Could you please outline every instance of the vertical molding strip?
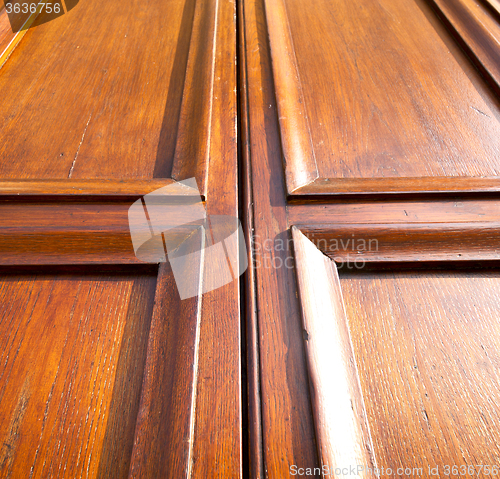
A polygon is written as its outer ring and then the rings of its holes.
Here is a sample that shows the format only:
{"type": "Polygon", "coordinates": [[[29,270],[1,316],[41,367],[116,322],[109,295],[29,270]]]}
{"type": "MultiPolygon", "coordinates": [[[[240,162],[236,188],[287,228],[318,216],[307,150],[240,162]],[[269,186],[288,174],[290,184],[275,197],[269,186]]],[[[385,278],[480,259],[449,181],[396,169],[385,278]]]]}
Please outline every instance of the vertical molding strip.
{"type": "Polygon", "coordinates": [[[217,44],[219,0],[209,1],[197,0],[195,9],[189,54],[179,121],[178,131],[172,173],[172,177],[178,181],[192,177],[196,177],[200,193],[205,197],[210,155],[210,147],[212,132],[212,113],[214,97],[215,60],[217,44]]]}

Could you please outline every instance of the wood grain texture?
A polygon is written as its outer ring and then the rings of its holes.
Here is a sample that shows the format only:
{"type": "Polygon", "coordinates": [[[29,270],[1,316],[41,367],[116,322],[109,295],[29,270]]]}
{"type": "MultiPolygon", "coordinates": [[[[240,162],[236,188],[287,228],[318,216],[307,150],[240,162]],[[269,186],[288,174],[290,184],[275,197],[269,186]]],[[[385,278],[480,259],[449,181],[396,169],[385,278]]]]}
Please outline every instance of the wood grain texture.
{"type": "MultiPolygon", "coordinates": [[[[413,476],[432,477],[428,468],[439,467],[436,477],[446,477],[444,465],[469,466],[484,464],[499,465],[499,421],[498,406],[500,395],[498,379],[499,304],[500,284],[497,271],[469,272],[457,271],[397,272],[341,275],[341,284],[376,456],[379,468],[410,468],[413,476]],[[413,468],[422,468],[422,473],[413,472],[413,468]]],[[[467,472],[466,477],[473,477],[479,473],[467,472]]]]}
{"type": "Polygon", "coordinates": [[[84,196],[103,197],[109,196],[113,199],[119,199],[123,197],[137,198],[169,185],[168,191],[173,195],[190,196],[195,192],[181,184],[177,184],[171,179],[142,180],[0,180],[0,197],[10,196],[14,197],[39,196],[45,198],[54,196],[57,197],[79,197],[84,196]]]}
{"type": "MultiPolygon", "coordinates": [[[[472,58],[498,94],[500,93],[500,18],[492,12],[481,1],[469,0],[463,0],[452,2],[445,0],[432,0],[432,4],[436,7],[446,23],[452,30],[459,42],[472,58]]],[[[500,4],[489,3],[494,9],[500,4]]]]}
{"type": "Polygon", "coordinates": [[[500,15],[500,1],[498,0],[484,0],[484,3],[489,6],[496,12],[500,15]]]}
{"type": "Polygon", "coordinates": [[[272,63],[275,83],[279,120],[282,133],[282,146],[286,169],[287,186],[292,191],[319,178],[308,118],[305,106],[298,67],[284,0],[277,0],[272,2],[265,2],[266,8],[267,25],[269,30],[270,44],[273,62],[272,63]]]}
{"type": "MultiPolygon", "coordinates": [[[[249,144],[254,224],[252,247],[254,251],[254,261],[258,322],[264,470],[267,478],[290,477],[290,466],[295,465],[300,468],[313,468],[319,465],[308,383],[308,378],[302,334],[300,306],[296,294],[296,280],[293,268],[273,267],[273,260],[277,264],[293,257],[293,253],[290,248],[264,250],[262,244],[272,245],[276,242],[290,245],[287,227],[285,181],[282,166],[282,155],[266,24],[264,3],[260,0],[244,0],[246,73],[248,104],[246,137],[249,144]]],[[[254,469],[258,470],[259,464],[255,464],[254,469]]]]}
{"type": "Polygon", "coordinates": [[[289,225],[312,224],[351,224],[396,223],[400,224],[411,223],[443,223],[492,222],[497,224],[500,220],[500,204],[497,198],[489,198],[481,200],[472,200],[464,198],[457,198],[450,200],[443,200],[437,201],[428,199],[421,201],[412,200],[403,202],[393,201],[343,201],[336,203],[308,203],[301,205],[288,205],[288,217],[289,225]]]}
{"type": "MultiPolygon", "coordinates": [[[[194,71],[206,64],[206,75],[220,75],[221,65],[217,64],[218,72],[213,72],[213,53],[204,49],[206,28],[213,29],[216,17],[208,18],[192,32],[195,7],[195,0],[156,1],[146,7],[138,1],[125,5],[117,1],[107,3],[91,0],[83,2],[63,16],[42,25],[44,12],[2,69],[0,79],[2,137],[0,175],[5,178],[50,179],[61,178],[144,179],[171,177],[174,156],[183,157],[183,150],[196,137],[203,137],[205,146],[212,136],[204,130],[210,125],[200,121],[198,114],[212,108],[220,96],[210,97],[214,90],[203,82],[194,82],[194,71]],[[195,58],[188,63],[189,50],[195,58]]],[[[185,152],[186,175],[200,174],[195,164],[208,161],[208,156],[185,152]]],[[[234,49],[226,33],[216,45],[222,55],[234,49]]],[[[214,0],[199,8],[214,9],[218,2],[214,0]]],[[[203,187],[203,175],[196,180],[203,187]]],[[[210,126],[211,131],[218,131],[217,127],[210,126]]]]}
{"type": "MultiPolygon", "coordinates": [[[[195,426],[196,390],[198,378],[198,356],[201,310],[201,294],[192,298],[181,300],[176,289],[175,277],[169,263],[163,263],[160,267],[149,340],[143,387],[135,434],[129,477],[144,477],[187,478],[191,477],[193,462],[193,435],[195,426]]],[[[203,262],[196,264],[188,264],[186,269],[192,276],[190,280],[201,286],[203,262]]]]}
{"type": "Polygon", "coordinates": [[[299,292],[301,304],[305,345],[307,354],[312,403],[321,465],[328,471],[342,470],[346,466],[360,466],[361,470],[355,469],[359,477],[379,477],[372,472],[376,466],[357,369],[352,347],[336,266],[304,235],[296,228],[292,228],[299,292]]]}
{"type": "Polygon", "coordinates": [[[351,267],[362,267],[368,262],[386,261],[391,262],[496,260],[500,259],[500,223],[486,222],[475,222],[471,223],[443,223],[421,224],[410,223],[402,224],[381,224],[361,225],[357,224],[301,226],[300,231],[326,255],[341,263],[352,263],[351,267]]]}
{"type": "MultiPolygon", "coordinates": [[[[306,4],[297,0],[285,2],[266,2],[278,104],[289,103],[288,110],[305,110],[310,127],[281,121],[281,134],[286,161],[288,194],[309,194],[316,192],[322,194],[348,192],[352,181],[356,182],[353,189],[387,192],[408,189],[408,182],[416,181],[410,188],[445,191],[452,188],[450,179],[446,179],[444,189],[435,178],[448,177],[478,178],[478,182],[465,184],[470,191],[481,190],[482,177],[497,177],[499,171],[500,131],[498,101],[430,8],[425,2],[373,0],[366,2],[339,2],[333,7],[323,0],[315,0],[306,4]],[[285,146],[292,138],[301,137],[305,143],[310,134],[319,178],[300,192],[296,185],[304,187],[302,155],[291,155],[285,146]],[[283,60],[293,44],[297,73],[290,74],[287,68],[277,68],[283,60]],[[288,81],[300,78],[303,100],[281,88],[288,81]],[[286,10],[290,33],[276,29],[276,23],[284,30],[286,10]]],[[[311,165],[310,174],[316,176],[311,165]]]]}
{"type": "Polygon", "coordinates": [[[49,202],[45,203],[1,202],[0,207],[0,263],[5,265],[12,264],[69,264],[102,263],[141,263],[135,256],[131,240],[128,219],[129,202],[105,203],[80,202],[68,203],[49,202]]]}
{"type": "Polygon", "coordinates": [[[108,428],[119,403],[122,414],[131,415],[122,422],[125,427],[137,410],[139,388],[142,380],[141,334],[148,329],[154,289],[155,276],[139,278],[130,274],[104,275],[95,273],[46,274],[3,275],[0,290],[2,361],[0,377],[0,435],[1,439],[0,470],[3,477],[96,477],[101,461],[109,461],[110,438],[124,454],[114,464],[114,477],[123,477],[132,438],[130,427],[121,429],[122,436],[109,438],[108,428]],[[124,340],[130,341],[130,328],[136,330],[135,345],[123,344],[124,340]],[[126,385],[119,376],[128,372],[126,385]],[[137,304],[129,303],[133,297],[137,304]]]}
{"type": "Polygon", "coordinates": [[[246,382],[247,411],[246,422],[247,429],[248,477],[252,479],[265,479],[264,464],[261,396],[260,375],[260,364],[257,291],[254,250],[247,246],[252,245],[255,222],[253,206],[252,175],[251,154],[249,132],[249,112],[247,67],[246,54],[245,6],[244,2],[238,2],[238,9],[239,45],[240,111],[241,164],[240,183],[241,219],[244,230],[247,249],[247,262],[249,266],[244,275],[244,285],[243,298],[245,307],[244,311],[245,343],[246,351],[241,352],[246,355],[246,382]]]}
{"type": "Polygon", "coordinates": [[[3,4],[0,8],[0,70],[4,64],[17,46],[23,38],[29,28],[36,19],[41,9],[37,9],[35,13],[25,15],[22,12],[18,14],[11,14],[10,19],[3,4]],[[11,26],[11,18],[14,24],[19,24],[24,27],[19,31],[14,32],[11,26]]]}
{"type": "Polygon", "coordinates": [[[373,178],[357,179],[343,178],[338,180],[330,178],[320,178],[304,186],[298,188],[293,191],[293,199],[311,196],[353,196],[362,195],[366,196],[385,195],[407,195],[423,193],[427,194],[491,193],[496,193],[500,191],[500,179],[495,177],[485,178],[445,177],[425,177],[421,178],[373,178]]]}
{"type": "Polygon", "coordinates": [[[179,132],[177,136],[175,154],[172,173],[173,178],[180,180],[196,176],[200,190],[205,195],[210,153],[210,146],[212,131],[212,125],[217,122],[212,116],[212,107],[214,91],[215,61],[217,49],[227,49],[226,42],[229,38],[221,37],[218,18],[219,10],[219,0],[208,2],[196,2],[190,48],[187,66],[182,103],[179,122],[179,132]]]}
{"type": "MultiPolygon", "coordinates": [[[[243,474],[242,467],[242,432],[241,367],[241,324],[239,279],[235,280],[220,288],[204,293],[200,329],[199,362],[192,473],[193,478],[213,477],[222,479],[228,477],[242,478],[243,474]]],[[[237,75],[236,56],[236,1],[231,0],[218,2],[218,20],[219,38],[225,38],[225,48],[216,48],[213,94],[219,101],[212,103],[212,129],[210,147],[210,167],[208,173],[206,210],[208,215],[227,215],[238,218],[238,210],[237,117],[237,92],[235,88],[237,75]]],[[[239,264],[234,264],[235,278],[239,276],[239,264]]],[[[213,280],[214,276],[209,276],[207,280],[213,280]]]]}

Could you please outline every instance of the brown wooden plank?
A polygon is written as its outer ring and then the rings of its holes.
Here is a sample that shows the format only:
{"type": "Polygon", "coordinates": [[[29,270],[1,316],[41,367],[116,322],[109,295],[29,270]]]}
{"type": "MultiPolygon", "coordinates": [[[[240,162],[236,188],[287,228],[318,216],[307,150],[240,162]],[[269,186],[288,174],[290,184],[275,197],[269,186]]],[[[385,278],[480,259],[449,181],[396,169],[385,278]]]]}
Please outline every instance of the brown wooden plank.
{"type": "Polygon", "coordinates": [[[244,276],[244,290],[243,295],[244,307],[246,358],[246,384],[243,382],[243,391],[246,390],[247,402],[247,410],[246,421],[247,427],[248,477],[252,479],[265,479],[264,462],[260,375],[260,366],[257,293],[256,275],[254,267],[254,250],[248,245],[252,245],[255,222],[253,207],[252,172],[249,130],[249,118],[248,85],[246,55],[245,2],[238,2],[239,45],[240,103],[240,125],[242,150],[241,173],[241,217],[247,248],[247,261],[249,266],[244,276]]]}
{"type": "MultiPolygon", "coordinates": [[[[243,477],[242,447],[241,352],[240,280],[236,279],[220,288],[203,294],[203,300],[200,333],[198,382],[194,440],[192,477],[239,478],[243,477]]],[[[223,44],[217,46],[214,60],[216,75],[214,79],[213,94],[219,101],[212,103],[212,123],[210,149],[210,167],[208,171],[206,211],[208,215],[228,215],[235,218],[239,216],[238,203],[237,125],[235,120],[237,112],[236,67],[236,1],[218,1],[218,37],[223,44]]],[[[239,278],[238,264],[234,264],[234,277],[239,278]]]]}
{"type": "MultiPolygon", "coordinates": [[[[190,478],[193,465],[193,441],[198,375],[198,357],[201,310],[201,294],[192,298],[181,300],[177,291],[174,275],[169,263],[163,263],[160,268],[149,340],[145,372],[130,468],[129,477],[155,477],[190,478]]],[[[187,273],[193,275],[189,280],[201,285],[203,272],[202,263],[188,265],[187,273]]],[[[192,241],[204,239],[197,236],[192,241]]]]}
{"type": "Polygon", "coordinates": [[[483,193],[500,191],[500,179],[495,177],[487,178],[446,177],[426,178],[366,178],[362,179],[340,178],[319,178],[304,186],[300,187],[293,191],[293,198],[312,195],[344,196],[365,195],[390,195],[424,193],[430,194],[455,193],[483,193]]]}
{"type": "Polygon", "coordinates": [[[128,418],[122,418],[121,437],[109,438],[108,428],[119,404],[122,412],[133,418],[137,410],[139,388],[142,380],[144,343],[141,338],[148,329],[156,276],[135,277],[130,274],[121,274],[72,273],[60,275],[46,272],[41,274],[3,275],[0,290],[1,343],[2,368],[0,374],[0,435],[1,439],[0,470],[3,477],[38,477],[60,476],[69,477],[96,476],[101,461],[106,461],[110,449],[109,440],[114,441],[123,455],[114,463],[113,477],[123,477],[133,437],[127,427],[128,418]],[[130,327],[135,331],[134,338],[130,338],[130,327]],[[128,373],[125,384],[120,376],[128,373]],[[123,344],[132,340],[137,344],[123,344]],[[129,303],[133,297],[137,304],[129,303]]]}
{"type": "MultiPolygon", "coordinates": [[[[485,75],[496,92],[500,94],[500,28],[499,19],[490,10],[479,1],[469,0],[463,0],[451,2],[447,0],[432,0],[445,22],[452,30],[461,44],[474,60],[476,64],[485,75]]],[[[490,5],[498,8],[499,3],[490,5]]]]}
{"type": "Polygon", "coordinates": [[[484,2],[492,8],[500,15],[500,1],[498,0],[484,0],[484,2]]]}
{"type": "Polygon", "coordinates": [[[356,224],[299,226],[301,232],[326,255],[343,264],[350,264],[351,268],[361,269],[366,263],[383,261],[398,262],[437,261],[463,261],[496,260],[500,259],[500,222],[474,222],[472,223],[442,223],[420,224],[416,223],[394,224],[376,224],[364,225],[356,224]]]}
{"type": "Polygon", "coordinates": [[[184,88],[179,124],[179,132],[177,136],[172,176],[177,179],[186,179],[195,176],[198,180],[200,190],[205,195],[209,159],[212,124],[217,120],[212,117],[213,92],[215,75],[221,72],[215,72],[215,58],[217,49],[226,49],[224,42],[228,39],[219,35],[221,30],[218,15],[218,0],[209,2],[196,2],[189,55],[185,77],[184,88]]]}
{"type": "Polygon", "coordinates": [[[18,14],[11,14],[10,19],[2,2],[0,9],[0,69],[7,60],[22,39],[29,28],[33,23],[39,14],[39,10],[32,14],[24,14],[21,12],[18,14]],[[19,31],[13,32],[11,25],[11,18],[15,25],[23,25],[23,29],[19,31]]]}
{"type": "MultiPolygon", "coordinates": [[[[463,472],[449,476],[476,477],[492,474],[479,470],[478,465],[498,465],[500,437],[498,363],[500,278],[498,272],[436,271],[391,272],[365,274],[342,274],[340,280],[377,461],[379,468],[392,468],[392,475],[420,477],[447,477],[444,465],[456,466],[463,472]],[[409,468],[411,474],[397,473],[398,468],[409,468]],[[467,471],[467,466],[474,466],[475,472],[467,471]]],[[[390,476],[387,471],[380,476],[390,476]]]]}
{"type": "Polygon", "coordinates": [[[410,189],[421,186],[424,191],[452,188],[450,181],[441,189],[439,181],[425,178],[457,177],[478,178],[465,186],[472,191],[481,190],[482,177],[497,177],[499,171],[500,131],[498,101],[430,8],[425,2],[404,0],[371,0],[367,2],[340,1],[334,7],[322,0],[314,0],[306,4],[298,0],[287,0],[278,2],[266,1],[266,7],[287,180],[288,193],[309,194],[313,192],[328,194],[330,180],[332,193],[348,192],[350,184],[342,185],[343,180],[358,180],[356,189],[387,192],[404,189],[405,181],[416,181],[410,189]],[[287,145],[297,138],[304,144],[312,144],[314,154],[305,155],[287,145]],[[302,191],[296,191],[298,186],[306,186],[308,176],[320,178],[302,191]],[[290,112],[309,121],[296,122],[290,112]],[[301,90],[303,97],[291,93],[301,90]]]}
{"type": "Polygon", "coordinates": [[[138,180],[0,180],[0,197],[5,196],[38,196],[42,197],[53,196],[65,196],[70,197],[91,196],[131,197],[137,198],[169,185],[169,192],[181,196],[188,196],[195,193],[181,184],[176,184],[174,180],[168,179],[138,180]]]}
{"type": "MultiPolygon", "coordinates": [[[[170,177],[174,158],[187,145],[176,142],[178,138],[185,138],[188,145],[194,135],[210,139],[196,115],[187,117],[180,111],[184,91],[185,98],[183,112],[193,108],[191,101],[199,100],[198,90],[205,92],[204,82],[194,84],[188,75],[201,63],[210,61],[202,47],[205,42],[203,29],[192,34],[195,0],[156,1],[145,8],[139,0],[125,6],[118,2],[109,2],[105,5],[96,0],[83,2],[63,16],[44,24],[44,12],[2,69],[0,79],[2,138],[0,153],[3,159],[0,174],[5,178],[145,179],[170,177]],[[200,54],[189,68],[186,86],[184,90],[189,50],[200,54]]],[[[195,163],[207,161],[207,156],[190,157],[188,176],[196,172],[195,163]]],[[[233,47],[221,37],[216,48],[225,56],[233,47]]],[[[211,98],[197,106],[203,113],[219,100],[211,98]]],[[[211,17],[205,26],[210,29],[217,18],[211,17]]],[[[208,3],[209,7],[216,4],[215,0],[208,3]]]]}
{"type": "Polygon", "coordinates": [[[140,263],[135,256],[130,236],[128,221],[128,210],[131,202],[105,203],[89,203],[85,202],[64,204],[55,202],[42,204],[1,202],[0,207],[0,264],[56,264],[115,263],[140,263]]]}
{"type": "Polygon", "coordinates": [[[300,307],[296,294],[296,280],[293,268],[272,267],[273,259],[278,265],[293,256],[291,249],[264,250],[262,246],[272,244],[276,241],[288,244],[286,208],[286,192],[283,175],[278,121],[277,117],[264,4],[261,0],[245,0],[246,75],[248,100],[247,137],[249,143],[254,219],[254,226],[252,246],[254,250],[259,343],[264,469],[267,477],[290,477],[290,466],[315,468],[319,465],[309,391],[301,324],[300,307]]]}
{"type": "Polygon", "coordinates": [[[355,360],[347,322],[336,265],[320,251],[296,228],[292,228],[298,281],[298,289],[301,301],[304,337],[307,352],[311,394],[322,473],[326,476],[338,476],[333,472],[348,467],[348,472],[353,465],[359,478],[378,477],[373,471],[376,465],[373,455],[373,449],[355,360]]]}
{"type": "Polygon", "coordinates": [[[500,220],[500,204],[498,199],[492,198],[480,200],[473,200],[461,198],[450,200],[432,201],[434,200],[401,202],[393,201],[368,201],[328,203],[318,203],[288,206],[288,217],[290,225],[308,224],[343,224],[364,223],[368,224],[379,223],[447,223],[485,222],[490,221],[496,223],[500,220]]]}

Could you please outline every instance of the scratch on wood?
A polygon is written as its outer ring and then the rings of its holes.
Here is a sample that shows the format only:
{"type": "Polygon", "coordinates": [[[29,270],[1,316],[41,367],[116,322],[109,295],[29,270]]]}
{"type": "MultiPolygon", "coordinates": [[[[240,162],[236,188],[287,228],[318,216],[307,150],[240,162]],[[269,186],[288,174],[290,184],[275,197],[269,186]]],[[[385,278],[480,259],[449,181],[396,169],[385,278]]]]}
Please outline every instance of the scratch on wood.
{"type": "Polygon", "coordinates": [[[5,468],[7,468],[7,476],[9,476],[11,471],[10,470],[16,451],[16,447],[19,437],[19,431],[27,408],[31,393],[30,382],[30,376],[27,376],[25,379],[18,397],[17,403],[11,417],[10,423],[7,434],[0,450],[0,470],[5,472],[5,468]]]}
{"type": "Polygon", "coordinates": [[[491,118],[490,116],[480,110],[476,108],[471,106],[470,108],[479,113],[489,118],[491,118]]]}
{"type": "Polygon", "coordinates": [[[92,114],[91,114],[88,120],[86,125],[80,142],[77,149],[73,162],[69,171],[68,179],[69,178],[71,178],[79,152],[80,149],[85,137],[87,129],[91,120],[92,114]]]}

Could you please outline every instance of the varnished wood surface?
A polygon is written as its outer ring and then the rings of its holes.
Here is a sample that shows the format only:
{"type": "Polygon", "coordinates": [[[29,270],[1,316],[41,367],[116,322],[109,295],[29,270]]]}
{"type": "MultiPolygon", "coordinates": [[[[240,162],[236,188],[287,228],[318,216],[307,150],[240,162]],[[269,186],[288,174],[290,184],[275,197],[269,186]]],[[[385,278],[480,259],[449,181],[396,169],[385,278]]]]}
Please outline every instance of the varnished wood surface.
{"type": "Polygon", "coordinates": [[[245,344],[246,350],[241,353],[246,354],[246,358],[243,381],[246,374],[246,384],[242,384],[243,398],[247,397],[246,422],[242,427],[247,429],[246,437],[248,456],[248,477],[252,479],[261,479],[265,478],[263,444],[261,394],[258,316],[258,306],[256,292],[256,278],[253,248],[248,246],[252,244],[255,221],[253,203],[251,152],[250,148],[249,127],[249,110],[247,78],[245,15],[245,2],[238,2],[239,25],[239,41],[240,107],[240,118],[241,143],[242,147],[240,183],[241,219],[244,230],[247,249],[247,256],[248,268],[244,275],[242,297],[244,301],[245,344]]]}
{"type": "Polygon", "coordinates": [[[340,178],[319,178],[304,186],[295,189],[291,197],[294,201],[311,195],[318,196],[340,196],[344,197],[361,195],[365,196],[386,195],[390,196],[401,195],[414,195],[420,193],[430,194],[471,193],[496,193],[500,191],[500,178],[438,177],[440,178],[424,177],[422,178],[366,178],[362,179],[340,178]]]}
{"type": "MultiPolygon", "coordinates": [[[[340,2],[333,9],[327,1],[315,0],[306,4],[297,0],[267,1],[266,8],[289,194],[308,183],[308,177],[330,178],[334,193],[343,179],[356,180],[367,179],[366,189],[387,187],[383,183],[371,185],[371,179],[384,178],[390,184],[389,191],[399,188],[397,178],[454,177],[497,177],[499,170],[500,127],[498,101],[427,4],[420,1],[400,0],[396,1],[340,2]],[[298,138],[303,145],[312,145],[313,153],[303,153],[306,148],[287,147],[298,138]],[[302,92],[303,96],[288,94],[288,90],[302,92]],[[307,120],[295,121],[293,116],[307,120]]],[[[308,189],[319,188],[325,194],[330,187],[321,181],[308,189]]],[[[421,189],[428,192],[433,181],[429,179],[430,185],[421,189]]],[[[339,188],[344,192],[350,190],[347,185],[339,188]]]]}
{"type": "Polygon", "coordinates": [[[416,223],[398,224],[381,224],[361,225],[357,224],[301,226],[300,230],[326,255],[342,263],[352,263],[350,267],[357,267],[368,262],[388,261],[393,262],[438,261],[462,261],[496,260],[500,259],[500,223],[486,222],[474,222],[470,223],[442,223],[420,224],[416,223]]]}
{"type": "Polygon", "coordinates": [[[39,14],[39,10],[32,14],[23,14],[22,12],[18,14],[12,13],[8,15],[3,4],[0,7],[0,69],[7,60],[22,39],[26,33],[28,28],[33,24],[39,14]],[[25,26],[21,31],[13,31],[11,23],[11,18],[14,25],[25,26]]]}
{"type": "MultiPolygon", "coordinates": [[[[243,477],[241,371],[241,324],[239,279],[203,295],[201,317],[197,391],[193,453],[192,477],[239,478],[243,477]]],[[[208,215],[222,215],[239,216],[238,200],[237,127],[236,120],[237,105],[236,76],[236,1],[218,1],[218,25],[220,37],[224,39],[224,48],[217,48],[215,57],[216,71],[213,87],[213,96],[218,99],[212,103],[212,114],[213,122],[209,154],[211,160],[208,172],[206,195],[206,210],[208,215]]],[[[234,269],[236,279],[240,275],[236,263],[234,269]]]]}
{"type": "MultiPolygon", "coordinates": [[[[201,309],[201,296],[196,296],[182,302],[175,288],[175,279],[170,264],[162,264],[160,267],[148,347],[147,359],[135,434],[129,477],[133,478],[140,477],[191,478],[193,466],[193,439],[196,405],[196,390],[198,379],[198,356],[201,309]]],[[[193,276],[191,280],[199,284],[202,278],[202,264],[187,264],[187,268],[193,276]]]]}
{"type": "Polygon", "coordinates": [[[356,224],[363,223],[367,224],[380,223],[443,223],[490,222],[498,223],[500,219],[500,203],[498,199],[492,198],[481,200],[472,200],[461,197],[450,200],[433,201],[429,200],[416,200],[403,202],[393,201],[369,201],[326,203],[309,203],[301,205],[288,205],[288,212],[289,225],[312,224],[356,224]]]}
{"type": "MultiPolygon", "coordinates": [[[[197,162],[208,162],[209,155],[199,156],[180,150],[194,141],[212,142],[219,135],[226,135],[218,126],[218,120],[207,134],[216,102],[220,100],[213,87],[195,81],[194,72],[206,63],[207,76],[222,77],[225,66],[215,57],[228,59],[234,48],[230,33],[217,23],[228,12],[233,12],[230,4],[213,1],[206,5],[215,12],[198,26],[200,14],[195,15],[195,1],[189,0],[157,1],[146,8],[140,1],[125,5],[119,2],[102,2],[92,0],[83,2],[63,16],[43,24],[43,12],[0,72],[0,94],[4,100],[0,109],[0,121],[3,125],[0,174],[3,178],[74,178],[143,179],[170,177],[175,156],[184,165],[179,179],[199,175],[197,162]],[[215,30],[212,50],[204,51],[205,34],[215,30]],[[200,122],[200,113],[209,120],[200,122]],[[196,100],[198,111],[191,111],[196,100]]],[[[234,77],[226,87],[233,91],[236,82],[234,77]]],[[[205,187],[205,175],[198,178],[201,187],[205,187]]]]}
{"type": "MultiPolygon", "coordinates": [[[[497,93],[500,93],[500,18],[488,8],[488,2],[485,6],[482,1],[468,0],[463,0],[452,2],[445,0],[431,0],[443,17],[446,24],[450,27],[457,37],[460,43],[471,56],[497,93]]],[[[497,9],[499,4],[491,2],[490,6],[497,9]]]]}
{"type": "Polygon", "coordinates": [[[94,196],[92,197],[108,196],[116,198],[123,197],[137,198],[169,185],[168,193],[172,195],[187,196],[197,194],[195,190],[189,188],[182,184],[177,184],[171,179],[166,179],[142,180],[0,180],[0,196],[24,197],[29,196],[37,196],[45,198],[53,196],[58,197],[64,196],[69,197],[94,196]]]}
{"type": "Polygon", "coordinates": [[[304,338],[307,355],[314,417],[321,464],[328,472],[325,476],[332,475],[335,470],[341,470],[346,466],[356,465],[357,476],[363,478],[374,478],[379,476],[373,472],[376,465],[361,389],[344,307],[340,283],[335,264],[318,250],[314,244],[297,228],[292,228],[298,284],[302,311],[304,338]],[[357,469],[358,464],[362,470],[357,469]]]}
{"type": "MultiPolygon", "coordinates": [[[[279,130],[270,58],[264,3],[260,0],[245,0],[243,4],[245,21],[245,54],[248,103],[247,117],[243,123],[247,128],[248,148],[243,149],[243,154],[250,154],[250,168],[252,193],[253,227],[252,231],[255,268],[255,289],[258,323],[262,425],[263,456],[265,477],[274,478],[290,477],[290,468],[294,465],[300,468],[313,468],[319,465],[308,383],[308,378],[302,332],[300,305],[296,293],[297,286],[294,268],[273,267],[273,260],[277,264],[293,257],[287,224],[286,205],[286,190],[283,176],[279,130]],[[289,246],[280,250],[265,251],[262,244],[272,245],[276,241],[289,246]]],[[[252,478],[258,477],[260,464],[256,463],[252,469],[252,478]]]]}
{"type": "MultiPolygon", "coordinates": [[[[379,468],[424,468],[420,477],[446,477],[444,466],[498,465],[500,456],[499,419],[498,405],[500,398],[498,378],[499,350],[499,309],[500,279],[497,272],[428,272],[399,272],[341,275],[341,284],[377,461],[379,468]],[[432,476],[428,468],[439,467],[438,474],[432,476]]],[[[470,472],[465,477],[478,477],[470,472]]]]}
{"type": "Polygon", "coordinates": [[[1,439],[0,468],[2,477],[96,477],[99,471],[113,471],[113,477],[126,477],[130,455],[143,371],[146,344],[156,277],[151,275],[78,273],[57,274],[3,274],[0,288],[2,369],[0,375],[0,435],[1,439]]]}

